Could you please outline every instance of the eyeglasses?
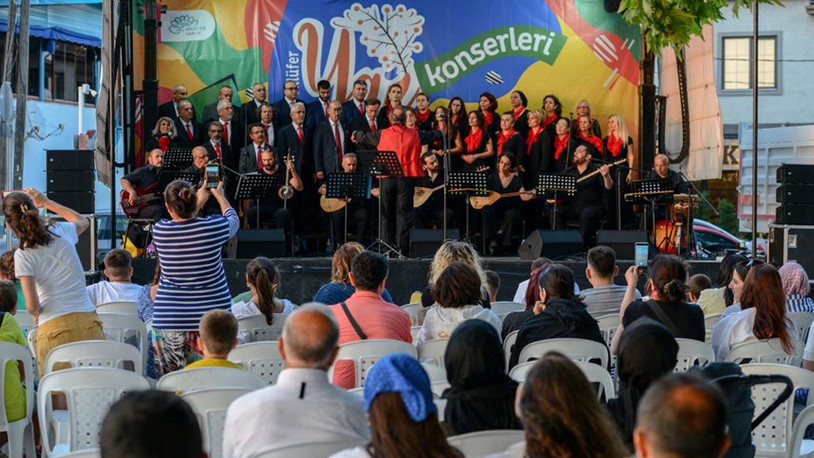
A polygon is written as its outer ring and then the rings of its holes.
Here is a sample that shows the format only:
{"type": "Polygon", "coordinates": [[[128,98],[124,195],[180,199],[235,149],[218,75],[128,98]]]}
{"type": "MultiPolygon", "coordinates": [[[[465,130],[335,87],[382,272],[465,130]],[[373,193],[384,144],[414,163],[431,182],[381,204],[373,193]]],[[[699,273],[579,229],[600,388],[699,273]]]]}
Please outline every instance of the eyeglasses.
{"type": "Polygon", "coordinates": [[[284,90],[289,91],[299,90],[298,89],[298,87],[285,87],[284,90]]]}
{"type": "Polygon", "coordinates": [[[577,109],[588,109],[588,107],[586,106],[577,106],[577,109]]]}
{"type": "Polygon", "coordinates": [[[216,129],[212,130],[209,130],[210,133],[221,133],[224,131],[221,129],[216,129]]]}

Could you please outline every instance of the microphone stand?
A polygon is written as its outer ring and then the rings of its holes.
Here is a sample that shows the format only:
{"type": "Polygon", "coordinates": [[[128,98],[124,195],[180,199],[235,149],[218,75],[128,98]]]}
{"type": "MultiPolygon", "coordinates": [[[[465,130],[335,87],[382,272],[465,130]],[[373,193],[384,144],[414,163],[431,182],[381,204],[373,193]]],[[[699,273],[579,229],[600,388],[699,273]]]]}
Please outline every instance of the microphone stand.
{"type": "Polygon", "coordinates": [[[680,164],[678,174],[689,185],[688,190],[688,226],[687,247],[687,252],[691,254],[691,247],[694,240],[694,231],[692,226],[693,222],[692,195],[693,190],[708,207],[713,211],[716,216],[719,216],[719,212],[694,184],[685,172],[684,166],[680,164]]]}
{"type": "Polygon", "coordinates": [[[449,176],[450,164],[449,152],[450,130],[450,117],[446,115],[441,119],[444,124],[445,132],[442,132],[443,168],[443,204],[442,227],[442,237],[445,242],[447,239],[447,228],[448,224],[447,217],[447,197],[449,176]]]}

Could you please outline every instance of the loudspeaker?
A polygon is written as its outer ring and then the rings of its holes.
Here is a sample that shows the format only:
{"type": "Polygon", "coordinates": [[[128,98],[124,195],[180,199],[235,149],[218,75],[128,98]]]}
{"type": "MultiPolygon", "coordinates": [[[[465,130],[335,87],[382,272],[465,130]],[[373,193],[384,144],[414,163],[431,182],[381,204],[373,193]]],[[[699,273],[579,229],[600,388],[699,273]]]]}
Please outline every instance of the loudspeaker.
{"type": "Polygon", "coordinates": [[[778,206],[776,210],[776,218],[775,223],[780,224],[803,225],[810,225],[814,224],[814,205],[808,205],[791,204],[778,206]]]}
{"type": "Polygon", "coordinates": [[[776,174],[777,182],[780,184],[809,184],[814,183],[814,165],[802,164],[782,164],[777,170],[776,174]]]}
{"type": "Polygon", "coordinates": [[[433,256],[443,242],[443,230],[423,229],[412,229],[410,232],[410,250],[409,257],[414,258],[433,256]]]}
{"type": "MultiPolygon", "coordinates": [[[[97,269],[97,261],[96,257],[98,249],[97,219],[95,214],[83,214],[82,216],[89,219],[89,228],[79,235],[78,241],[76,248],[78,254],[85,273],[94,273],[97,269]]],[[[48,218],[49,222],[65,222],[64,218],[49,213],[48,218]]]]}
{"type": "Polygon", "coordinates": [[[600,230],[597,234],[597,245],[603,245],[612,248],[616,254],[617,260],[635,260],[634,247],[635,242],[649,242],[647,231],[635,230],[622,231],[610,230],[600,230]]]}
{"type": "Polygon", "coordinates": [[[793,204],[814,204],[814,185],[810,184],[783,184],[776,189],[776,202],[782,205],[793,204]]]}
{"type": "Polygon", "coordinates": [[[87,214],[94,213],[95,209],[95,203],[94,192],[51,192],[50,189],[47,193],[48,198],[67,207],[72,209],[77,212],[83,214],[87,214]]]}
{"type": "Polygon", "coordinates": [[[237,258],[242,259],[251,259],[258,256],[273,257],[285,257],[285,245],[286,241],[283,229],[242,229],[237,232],[237,258]]]}
{"type": "Polygon", "coordinates": [[[518,249],[518,256],[524,260],[533,260],[541,256],[553,259],[563,256],[569,256],[574,255],[583,251],[583,243],[579,231],[573,230],[538,230],[529,234],[527,238],[523,241],[518,249]]]}
{"type": "Polygon", "coordinates": [[[94,192],[95,188],[95,175],[94,170],[47,170],[46,174],[47,180],[47,192],[94,192]]]}
{"type": "Polygon", "coordinates": [[[46,168],[48,171],[57,170],[94,170],[95,167],[93,154],[93,150],[46,150],[46,168]]]}

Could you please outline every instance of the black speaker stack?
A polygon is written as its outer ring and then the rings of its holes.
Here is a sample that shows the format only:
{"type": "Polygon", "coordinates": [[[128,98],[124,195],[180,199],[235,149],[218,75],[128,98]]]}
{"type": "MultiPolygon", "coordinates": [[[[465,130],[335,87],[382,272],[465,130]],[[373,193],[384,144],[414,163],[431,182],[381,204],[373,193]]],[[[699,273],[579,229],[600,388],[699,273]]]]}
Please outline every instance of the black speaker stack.
{"type": "Polygon", "coordinates": [[[777,171],[777,182],[779,186],[776,192],[776,200],[779,205],[776,210],[775,224],[800,225],[814,225],[814,165],[794,164],[783,164],[777,171]]]}
{"type": "Polygon", "coordinates": [[[95,171],[93,150],[46,150],[46,171],[47,187],[46,192],[49,199],[66,206],[82,214],[93,214],[95,210],[95,171]]]}
{"type": "Polygon", "coordinates": [[[534,260],[539,257],[546,257],[552,259],[563,257],[572,256],[584,251],[583,243],[579,231],[575,230],[537,230],[530,233],[526,239],[521,244],[518,249],[518,256],[524,260],[534,260]]]}

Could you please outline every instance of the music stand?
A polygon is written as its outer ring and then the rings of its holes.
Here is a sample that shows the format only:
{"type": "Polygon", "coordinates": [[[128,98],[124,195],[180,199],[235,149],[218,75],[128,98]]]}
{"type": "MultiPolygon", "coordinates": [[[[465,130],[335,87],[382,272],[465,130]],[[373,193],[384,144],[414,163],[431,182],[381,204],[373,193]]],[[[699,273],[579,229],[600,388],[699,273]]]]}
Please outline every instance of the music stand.
{"type": "Polygon", "coordinates": [[[671,188],[669,179],[665,178],[659,178],[655,179],[644,179],[631,182],[631,195],[634,203],[650,206],[651,220],[651,240],[654,246],[658,247],[659,245],[655,239],[656,230],[655,209],[657,202],[661,199],[667,196],[671,196],[674,192],[671,188]]]}
{"type": "Polygon", "coordinates": [[[164,153],[163,167],[168,170],[181,170],[187,167],[193,163],[192,148],[172,148],[164,153]]]}
{"type": "Polygon", "coordinates": [[[558,193],[565,193],[566,197],[574,197],[576,193],[577,176],[564,174],[538,174],[537,191],[539,195],[553,198],[554,202],[554,208],[552,220],[552,227],[556,229],[558,201],[558,193]]]}
{"type": "Polygon", "coordinates": [[[159,174],[159,178],[157,186],[157,192],[163,193],[169,184],[177,180],[181,180],[186,181],[195,186],[202,178],[201,173],[195,172],[187,172],[166,170],[162,170],[159,174]]]}
{"type": "MultiPolygon", "coordinates": [[[[367,175],[359,173],[329,173],[327,177],[325,198],[338,198],[345,201],[344,216],[344,243],[347,243],[348,219],[348,204],[351,198],[365,199],[369,197],[370,187],[370,181],[367,175]]],[[[335,244],[335,234],[332,233],[332,239],[335,244]]],[[[333,223],[331,223],[331,229],[333,232],[333,223]]]]}
{"type": "MultiPolygon", "coordinates": [[[[387,249],[384,254],[395,253],[400,258],[404,257],[400,250],[384,241],[382,237],[382,199],[383,195],[382,182],[384,176],[391,178],[400,178],[404,176],[401,165],[395,151],[384,151],[370,150],[368,151],[357,151],[357,156],[363,171],[362,173],[368,175],[377,176],[379,183],[378,216],[378,238],[367,249],[372,251],[375,248],[381,255],[382,247],[387,249]]],[[[399,234],[393,234],[397,239],[399,234]]]]}
{"type": "Polygon", "coordinates": [[[465,220],[465,235],[464,240],[468,240],[470,236],[469,232],[470,228],[469,203],[470,196],[485,196],[489,194],[486,172],[456,172],[450,171],[448,175],[448,183],[447,183],[449,195],[454,196],[463,196],[464,198],[466,215],[465,220]]]}
{"type": "Polygon", "coordinates": [[[258,172],[254,173],[244,174],[240,176],[235,193],[235,200],[254,199],[257,207],[256,217],[257,229],[260,229],[260,199],[268,197],[275,188],[277,184],[277,176],[258,172]]]}

